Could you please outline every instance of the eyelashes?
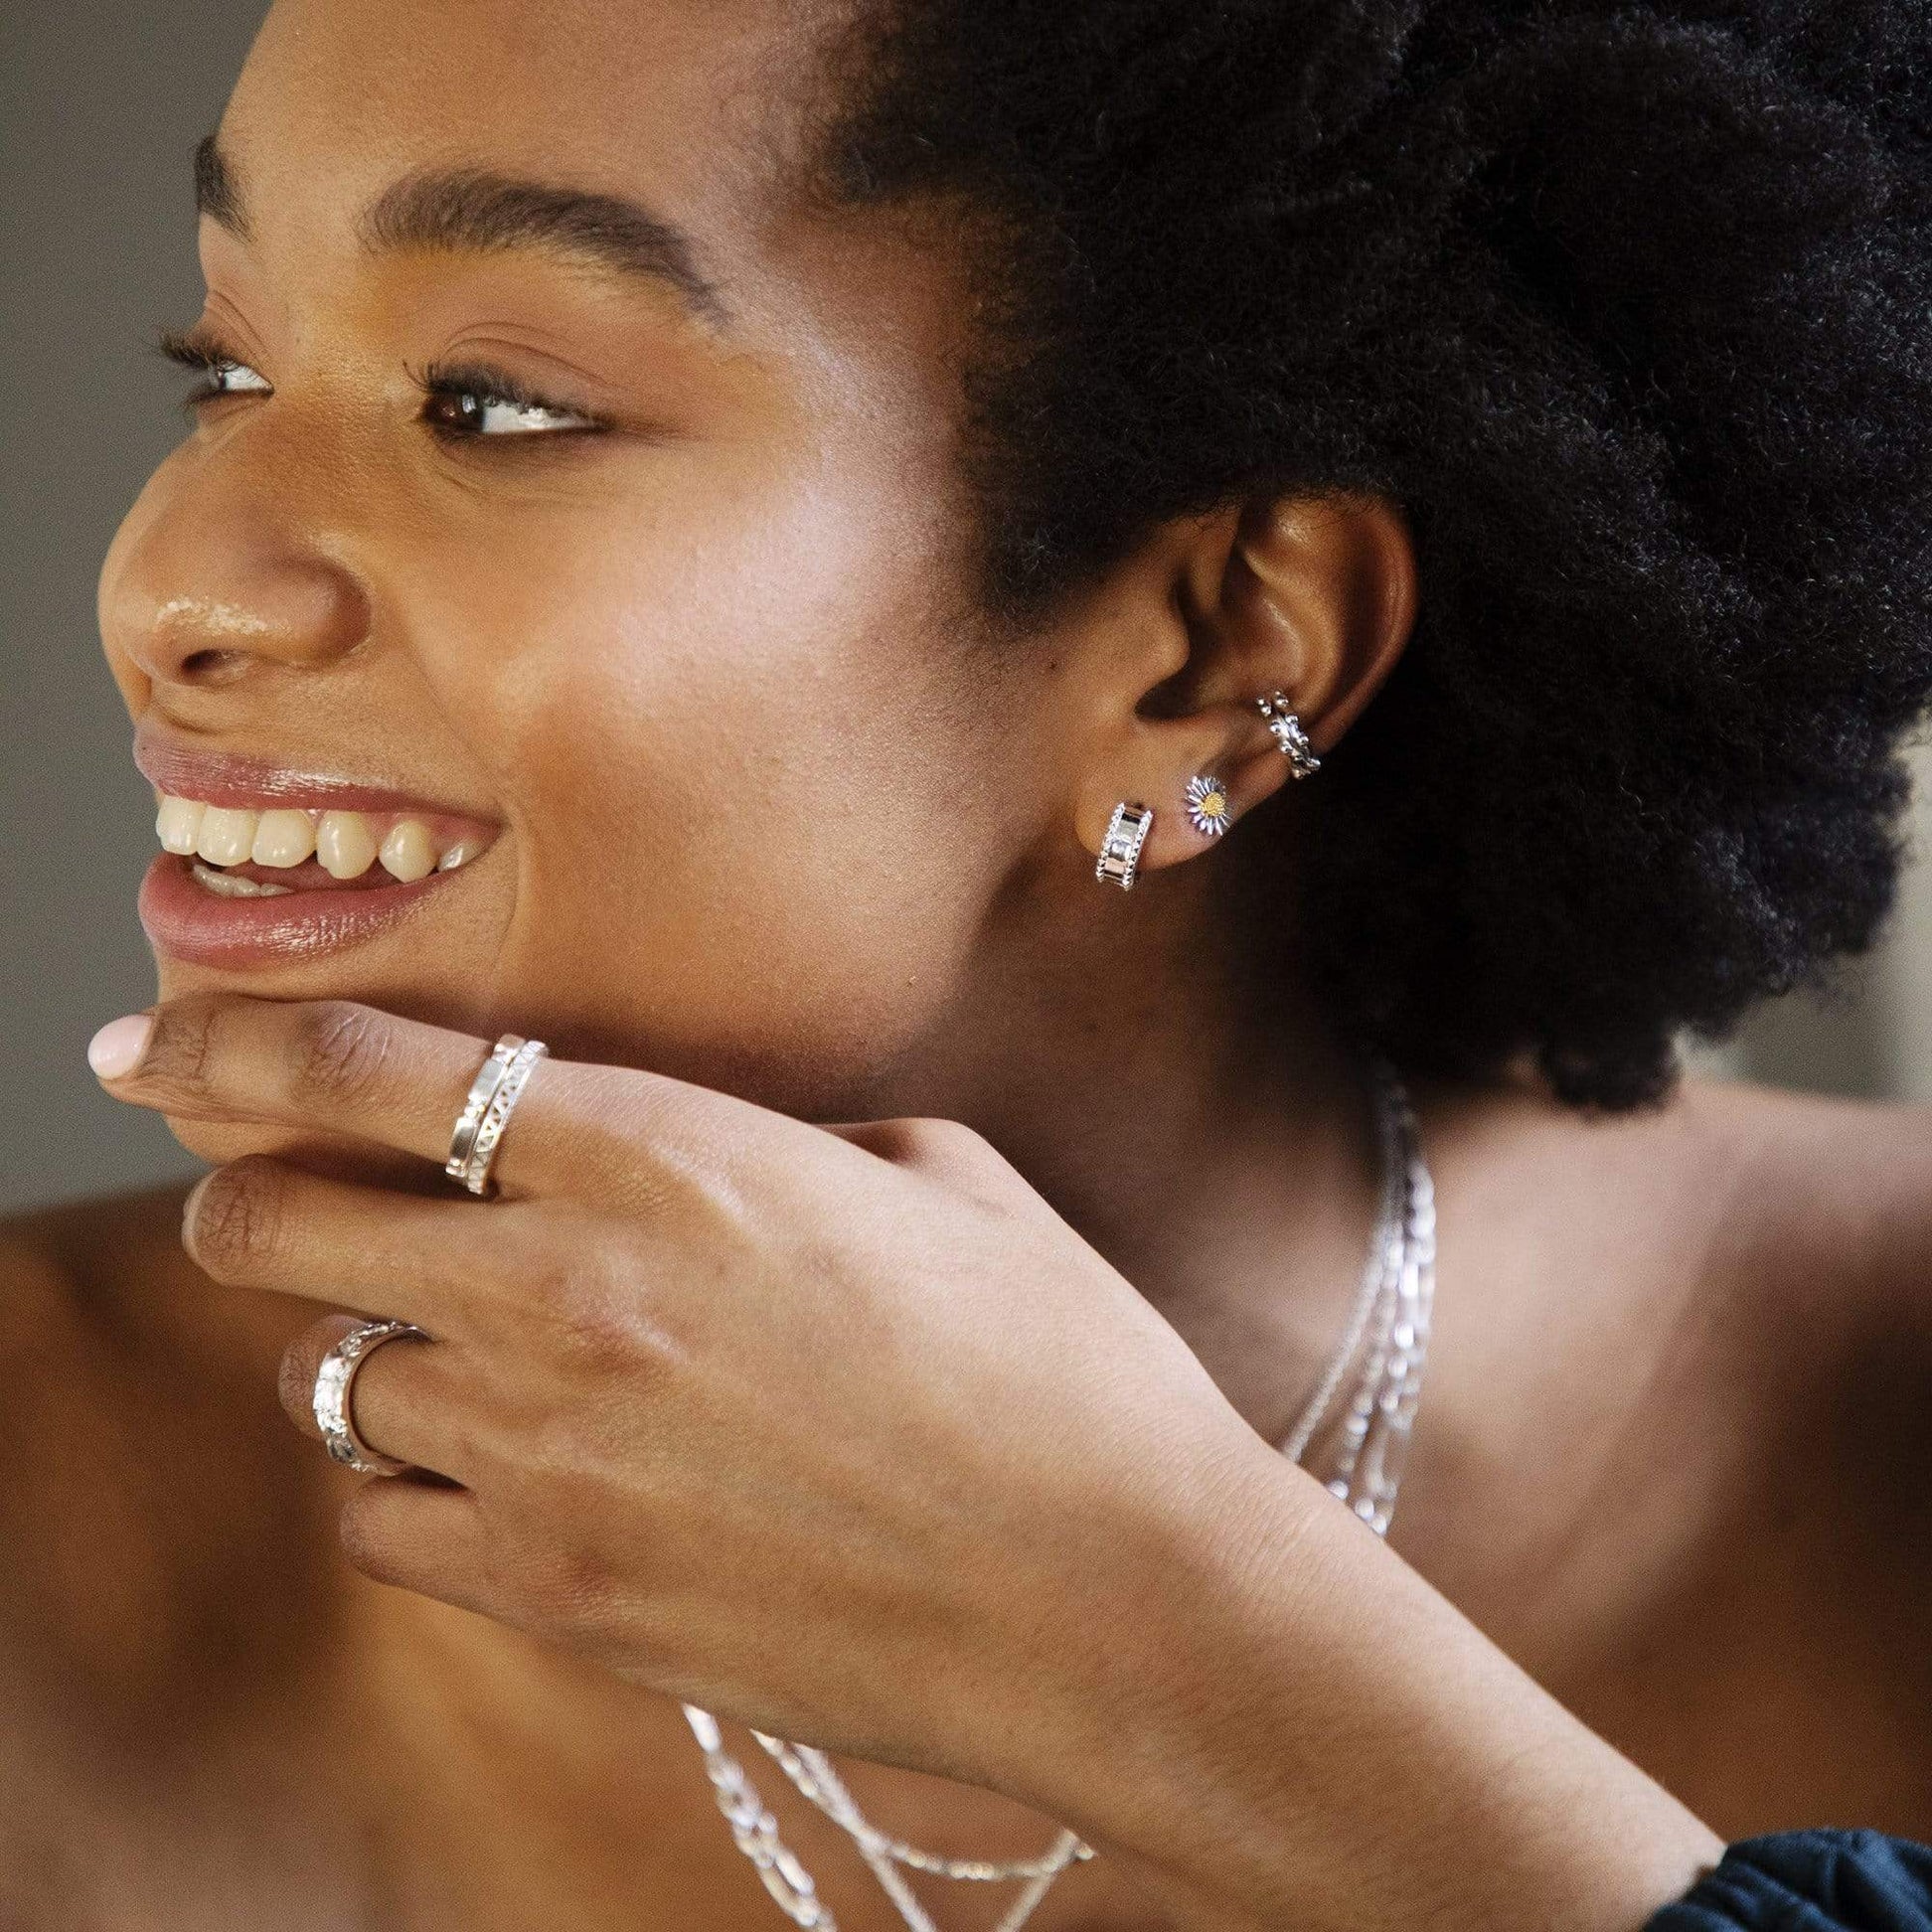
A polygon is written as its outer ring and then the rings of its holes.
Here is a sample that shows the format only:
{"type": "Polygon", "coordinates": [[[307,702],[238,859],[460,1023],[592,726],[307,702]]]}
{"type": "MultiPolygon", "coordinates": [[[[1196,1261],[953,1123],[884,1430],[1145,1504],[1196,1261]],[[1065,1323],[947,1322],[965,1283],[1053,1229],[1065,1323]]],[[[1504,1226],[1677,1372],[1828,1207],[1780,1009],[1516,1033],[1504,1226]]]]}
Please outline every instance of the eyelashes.
{"type": "Polygon", "coordinates": [[[156,348],[169,361],[200,374],[202,379],[183,399],[183,408],[192,416],[199,405],[225,394],[267,393],[270,387],[258,374],[211,339],[189,332],[166,330],[157,339],[156,348]]]}
{"type": "Polygon", "coordinates": [[[506,372],[481,365],[432,364],[419,372],[408,372],[425,398],[420,417],[436,432],[461,436],[564,436],[593,432],[608,426],[600,418],[550,400],[506,372]]]}
{"type": "MultiPolygon", "coordinates": [[[[445,441],[556,442],[601,431],[610,426],[605,418],[547,397],[508,372],[481,364],[435,364],[406,371],[423,398],[417,419],[445,441]]],[[[183,400],[183,407],[193,419],[207,403],[232,395],[273,395],[272,384],[206,331],[161,332],[155,347],[164,358],[202,377],[183,400]]]]}

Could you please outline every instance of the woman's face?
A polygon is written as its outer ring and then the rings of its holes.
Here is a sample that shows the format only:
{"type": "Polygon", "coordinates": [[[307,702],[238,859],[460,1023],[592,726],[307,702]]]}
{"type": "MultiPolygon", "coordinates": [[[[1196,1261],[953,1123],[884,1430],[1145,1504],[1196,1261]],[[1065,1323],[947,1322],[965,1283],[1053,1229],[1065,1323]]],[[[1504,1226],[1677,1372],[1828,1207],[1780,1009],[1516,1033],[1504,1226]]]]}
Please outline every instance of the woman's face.
{"type": "MultiPolygon", "coordinates": [[[[970,616],[966,511],[955,477],[956,320],[968,306],[955,266],[883,219],[815,214],[794,203],[796,122],[817,44],[798,6],[769,0],[281,0],[247,64],[203,176],[206,310],[191,339],[231,367],[123,525],[102,572],[102,628],[146,768],[196,839],[194,806],[304,814],[340,872],[410,819],[394,850],[402,879],[457,849],[450,869],[399,884],[381,859],[340,885],[320,866],[161,858],[143,892],[166,997],[210,985],[279,997],[351,997],[476,1029],[541,1031],[563,1050],[636,1059],[806,1111],[841,1112],[933,1029],[1018,875],[1091,873],[1066,821],[1071,797],[1049,650],[989,656],[970,616]]],[[[285,862],[304,845],[299,821],[221,820],[222,836],[285,862]]]]}

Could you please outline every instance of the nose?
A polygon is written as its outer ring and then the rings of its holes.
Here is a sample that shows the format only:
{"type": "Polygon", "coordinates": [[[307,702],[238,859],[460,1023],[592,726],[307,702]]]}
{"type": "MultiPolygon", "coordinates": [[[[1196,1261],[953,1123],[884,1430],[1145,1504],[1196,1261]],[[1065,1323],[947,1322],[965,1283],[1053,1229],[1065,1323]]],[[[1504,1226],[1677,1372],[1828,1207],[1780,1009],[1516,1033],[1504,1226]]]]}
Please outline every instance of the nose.
{"type": "Polygon", "coordinates": [[[109,657],[158,686],[213,687],[279,668],[315,668],[354,650],[370,631],[370,599],[352,568],[336,559],[266,490],[197,486],[163,466],[123,525],[102,567],[99,603],[100,629],[109,657]]]}

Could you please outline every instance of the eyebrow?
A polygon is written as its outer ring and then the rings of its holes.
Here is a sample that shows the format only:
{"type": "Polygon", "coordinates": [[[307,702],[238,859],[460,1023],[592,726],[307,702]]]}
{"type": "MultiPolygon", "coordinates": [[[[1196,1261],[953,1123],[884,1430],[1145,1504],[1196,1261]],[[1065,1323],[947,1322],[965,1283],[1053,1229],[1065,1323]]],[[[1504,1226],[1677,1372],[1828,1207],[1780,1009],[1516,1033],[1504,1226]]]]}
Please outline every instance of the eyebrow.
{"type": "Polygon", "coordinates": [[[211,134],[198,143],[194,159],[194,179],[197,211],[245,240],[248,232],[235,176],[220,147],[216,136],[211,134]]]}
{"type": "MultiPolygon", "coordinates": [[[[521,248],[548,248],[573,254],[608,269],[669,284],[705,320],[722,324],[728,314],[718,285],[700,269],[697,247],[685,232],[637,203],[624,198],[500,175],[476,168],[410,174],[390,186],[363,212],[357,228],[364,246],[373,252],[409,249],[491,252],[521,248]]],[[[250,231],[236,173],[212,134],[201,142],[194,158],[197,210],[245,241],[250,231]]]]}

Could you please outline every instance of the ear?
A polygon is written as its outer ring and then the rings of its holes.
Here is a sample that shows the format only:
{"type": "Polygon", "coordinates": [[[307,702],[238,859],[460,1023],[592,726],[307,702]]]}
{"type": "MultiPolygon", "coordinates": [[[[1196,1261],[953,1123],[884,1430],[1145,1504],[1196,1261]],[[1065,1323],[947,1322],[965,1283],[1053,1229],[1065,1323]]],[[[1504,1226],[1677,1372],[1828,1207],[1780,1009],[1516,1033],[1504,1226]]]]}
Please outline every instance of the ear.
{"type": "Polygon", "coordinates": [[[1199,773],[1220,781],[1231,825],[1292,775],[1254,701],[1277,690],[1285,694],[1319,752],[1337,744],[1388,676],[1410,635],[1416,602],[1414,550],[1400,507],[1383,496],[1322,492],[1240,507],[1162,526],[1114,580],[1106,605],[1115,649],[1099,661],[1112,667],[1099,689],[1088,690],[1103,706],[1076,808],[1076,836],[1097,854],[1116,803],[1123,799],[1152,807],[1156,816],[1139,864],[1148,871],[1197,855],[1215,842],[1187,816],[1186,786],[1199,773]]]}

